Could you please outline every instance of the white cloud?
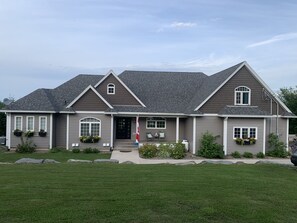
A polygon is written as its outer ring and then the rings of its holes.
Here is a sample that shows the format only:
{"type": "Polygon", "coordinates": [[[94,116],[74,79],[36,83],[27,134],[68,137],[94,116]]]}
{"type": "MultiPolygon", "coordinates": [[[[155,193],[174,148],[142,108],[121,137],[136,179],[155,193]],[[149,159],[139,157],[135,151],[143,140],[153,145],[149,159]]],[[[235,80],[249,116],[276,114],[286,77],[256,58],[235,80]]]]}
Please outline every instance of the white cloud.
{"type": "Polygon", "coordinates": [[[188,22],[174,22],[170,24],[170,27],[173,28],[188,28],[193,27],[197,25],[196,23],[188,22]]]}
{"type": "Polygon", "coordinates": [[[266,45],[276,42],[288,40],[295,39],[297,38],[297,34],[296,32],[294,33],[289,33],[273,36],[272,38],[262,41],[254,43],[253,43],[247,46],[247,48],[251,48],[260,46],[265,45],[266,45]]]}

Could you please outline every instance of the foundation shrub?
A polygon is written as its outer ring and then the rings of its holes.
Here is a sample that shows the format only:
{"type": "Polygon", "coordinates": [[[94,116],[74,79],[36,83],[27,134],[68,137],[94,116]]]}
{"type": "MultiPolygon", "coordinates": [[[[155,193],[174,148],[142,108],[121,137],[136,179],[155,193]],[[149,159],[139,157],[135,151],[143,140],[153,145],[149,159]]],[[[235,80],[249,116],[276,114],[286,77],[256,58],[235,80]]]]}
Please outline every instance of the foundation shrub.
{"type": "Polygon", "coordinates": [[[23,144],[18,144],[16,150],[14,150],[18,153],[31,153],[35,152],[36,148],[36,147],[35,143],[34,145],[32,141],[28,140],[24,142],[21,143],[23,144]]]}
{"type": "Polygon", "coordinates": [[[244,152],[243,155],[244,158],[253,158],[253,154],[249,152],[244,152]]]}
{"type": "Polygon", "coordinates": [[[198,151],[197,155],[200,156],[207,158],[223,158],[224,156],[223,146],[215,142],[216,140],[219,136],[213,136],[211,133],[207,132],[203,134],[200,141],[201,145],[198,151]]]}
{"type": "Polygon", "coordinates": [[[168,144],[161,144],[158,148],[157,157],[163,158],[167,158],[171,157],[172,150],[170,145],[168,144]]]}
{"type": "Polygon", "coordinates": [[[185,145],[180,142],[173,144],[173,146],[171,150],[171,154],[170,156],[175,159],[180,159],[184,158],[186,154],[185,145]]]}
{"type": "Polygon", "coordinates": [[[286,151],[286,147],[285,143],[280,141],[278,136],[276,134],[272,133],[270,133],[268,137],[269,151],[267,153],[268,156],[284,158],[288,156],[288,152],[286,151]]]}
{"type": "Polygon", "coordinates": [[[156,145],[148,144],[146,144],[142,146],[139,149],[139,153],[142,158],[151,158],[156,157],[158,150],[156,145]]]}
{"type": "Polygon", "coordinates": [[[235,152],[231,153],[231,156],[234,158],[241,158],[241,154],[237,151],[233,151],[235,152]]]}
{"type": "Polygon", "coordinates": [[[260,152],[256,154],[256,157],[259,158],[265,158],[265,156],[263,152],[260,152]]]}

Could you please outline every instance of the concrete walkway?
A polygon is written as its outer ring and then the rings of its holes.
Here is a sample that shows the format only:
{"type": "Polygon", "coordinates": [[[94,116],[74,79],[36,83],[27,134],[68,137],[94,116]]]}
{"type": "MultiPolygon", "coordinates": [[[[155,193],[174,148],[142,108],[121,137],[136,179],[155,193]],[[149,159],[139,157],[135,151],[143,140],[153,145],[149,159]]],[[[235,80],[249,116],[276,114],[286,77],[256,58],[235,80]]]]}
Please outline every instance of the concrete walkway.
{"type": "Polygon", "coordinates": [[[247,159],[243,158],[241,159],[183,159],[179,160],[171,159],[144,159],[139,157],[139,155],[138,150],[133,150],[129,152],[128,151],[122,152],[118,150],[116,150],[112,152],[111,159],[114,159],[119,161],[119,163],[131,162],[137,164],[180,164],[178,165],[187,164],[198,164],[202,163],[225,164],[233,164],[237,163],[254,164],[258,162],[264,163],[275,164],[289,165],[293,165],[290,160],[291,159],[286,158],[282,159],[275,158],[263,159],[247,159]]]}

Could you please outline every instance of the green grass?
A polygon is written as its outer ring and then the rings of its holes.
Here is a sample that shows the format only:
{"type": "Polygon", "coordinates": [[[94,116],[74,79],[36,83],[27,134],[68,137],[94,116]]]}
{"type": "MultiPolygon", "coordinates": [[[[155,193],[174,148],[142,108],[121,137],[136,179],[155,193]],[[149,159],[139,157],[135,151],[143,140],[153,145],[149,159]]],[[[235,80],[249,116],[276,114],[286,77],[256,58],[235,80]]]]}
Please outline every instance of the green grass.
{"type": "Polygon", "coordinates": [[[109,159],[111,155],[110,153],[96,153],[98,154],[91,153],[87,154],[82,152],[78,153],[74,153],[70,151],[64,151],[55,153],[47,152],[39,152],[23,154],[24,153],[6,152],[0,151],[0,162],[14,162],[18,160],[18,159],[25,158],[46,159],[53,159],[60,162],[65,162],[69,159],[81,159],[86,160],[105,159],[109,159]]]}
{"type": "Polygon", "coordinates": [[[0,165],[0,222],[20,222],[249,222],[253,223],[258,222],[296,222],[297,216],[297,169],[293,167],[277,165],[199,165],[185,166],[163,165],[83,164],[64,164],[22,165],[0,165]]]}

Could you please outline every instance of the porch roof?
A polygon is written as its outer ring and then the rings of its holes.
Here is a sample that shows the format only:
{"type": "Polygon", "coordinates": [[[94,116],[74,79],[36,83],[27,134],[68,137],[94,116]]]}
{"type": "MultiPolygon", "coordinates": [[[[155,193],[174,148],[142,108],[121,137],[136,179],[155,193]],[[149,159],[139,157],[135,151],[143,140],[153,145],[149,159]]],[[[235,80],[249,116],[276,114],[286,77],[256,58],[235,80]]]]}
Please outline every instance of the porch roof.
{"type": "Polygon", "coordinates": [[[268,117],[272,115],[267,112],[262,110],[257,106],[226,106],[219,112],[219,116],[238,116],[242,117],[246,116],[263,117],[268,117]]]}

